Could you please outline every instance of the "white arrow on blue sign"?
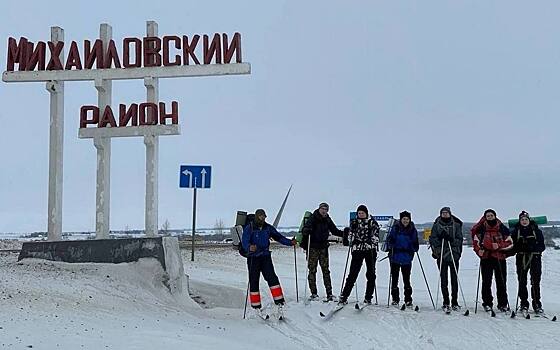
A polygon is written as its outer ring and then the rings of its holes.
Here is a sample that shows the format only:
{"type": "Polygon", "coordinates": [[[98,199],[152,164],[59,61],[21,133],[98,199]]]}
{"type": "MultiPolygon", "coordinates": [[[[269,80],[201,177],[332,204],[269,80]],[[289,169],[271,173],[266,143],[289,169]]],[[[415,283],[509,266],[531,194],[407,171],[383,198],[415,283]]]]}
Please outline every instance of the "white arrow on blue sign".
{"type": "Polygon", "coordinates": [[[202,188],[207,189],[211,187],[211,166],[187,165],[180,165],[180,180],[179,182],[180,188],[202,188]]]}

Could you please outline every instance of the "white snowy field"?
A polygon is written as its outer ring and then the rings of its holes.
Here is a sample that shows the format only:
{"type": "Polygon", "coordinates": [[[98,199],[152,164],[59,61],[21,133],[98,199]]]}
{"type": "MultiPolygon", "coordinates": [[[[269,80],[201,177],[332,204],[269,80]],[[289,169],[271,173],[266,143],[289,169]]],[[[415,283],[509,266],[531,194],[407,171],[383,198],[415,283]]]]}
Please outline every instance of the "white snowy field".
{"type": "MultiPolygon", "coordinates": [[[[190,251],[183,251],[185,270],[190,276],[190,289],[206,303],[203,309],[186,295],[171,296],[161,282],[162,269],[155,260],[145,259],[137,263],[112,265],[106,264],[71,264],[33,260],[18,263],[16,254],[0,254],[0,349],[19,349],[243,349],[473,349],[477,348],[508,349],[536,348],[541,349],[556,349],[560,333],[560,322],[551,322],[545,319],[511,319],[503,314],[493,318],[483,312],[474,315],[478,261],[471,249],[465,246],[460,268],[461,280],[471,315],[466,317],[458,313],[447,315],[433,310],[417,259],[412,270],[413,298],[420,307],[420,313],[387,308],[388,261],[377,264],[379,305],[359,312],[354,310],[355,293],[351,296],[349,305],[328,321],[321,319],[318,312],[328,311],[331,306],[318,301],[305,306],[303,299],[305,292],[305,261],[301,249],[297,250],[300,302],[296,303],[293,249],[277,248],[272,252],[275,266],[288,301],[285,322],[255,318],[242,319],[247,280],[246,262],[236,251],[222,248],[197,251],[194,264],[190,260],[190,251]]],[[[548,250],[543,257],[543,305],[548,315],[560,313],[560,251],[548,250]]],[[[344,247],[331,247],[331,269],[335,293],[339,291],[347,252],[344,247]]],[[[437,268],[426,247],[422,245],[420,254],[434,298],[437,287],[437,268]]],[[[515,304],[516,282],[514,262],[512,258],[508,262],[508,290],[510,303],[515,304]]],[[[261,291],[265,304],[271,301],[266,283],[261,279],[261,291]]],[[[365,281],[363,271],[358,281],[359,298],[363,299],[365,281]]],[[[324,294],[320,271],[318,281],[320,294],[324,294]]]]}

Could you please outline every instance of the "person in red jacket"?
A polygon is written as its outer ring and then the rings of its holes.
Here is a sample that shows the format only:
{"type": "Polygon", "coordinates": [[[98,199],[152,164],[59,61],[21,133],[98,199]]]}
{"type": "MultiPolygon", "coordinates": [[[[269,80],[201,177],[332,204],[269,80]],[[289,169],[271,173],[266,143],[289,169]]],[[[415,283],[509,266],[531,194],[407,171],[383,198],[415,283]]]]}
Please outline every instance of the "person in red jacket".
{"type": "Polygon", "coordinates": [[[492,209],[487,209],[482,217],[477,224],[475,224],[471,230],[474,251],[480,258],[480,266],[482,278],[482,296],[483,306],[485,311],[491,311],[493,307],[493,299],[491,287],[493,274],[495,276],[497,293],[498,309],[503,312],[509,311],[509,305],[506,286],[507,276],[506,256],[507,252],[513,248],[513,242],[508,229],[496,216],[496,212],[492,209]]]}

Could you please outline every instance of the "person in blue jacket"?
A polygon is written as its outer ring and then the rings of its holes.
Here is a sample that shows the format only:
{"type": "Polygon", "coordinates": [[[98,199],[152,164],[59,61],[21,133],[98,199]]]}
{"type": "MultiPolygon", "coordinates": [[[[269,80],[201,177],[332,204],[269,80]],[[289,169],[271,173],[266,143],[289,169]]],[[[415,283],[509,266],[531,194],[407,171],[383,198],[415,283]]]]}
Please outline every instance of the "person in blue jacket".
{"type": "Polygon", "coordinates": [[[407,211],[400,212],[400,219],[392,228],[387,238],[387,246],[389,250],[389,256],[391,268],[391,287],[392,305],[398,305],[400,301],[398,282],[399,280],[399,269],[402,273],[404,286],[404,302],[407,307],[412,307],[412,288],[410,282],[410,278],[413,258],[415,253],[419,250],[418,233],[414,224],[411,220],[411,214],[407,211]]]}
{"type": "Polygon", "coordinates": [[[250,298],[251,306],[256,309],[261,309],[261,300],[259,288],[259,282],[261,273],[268,284],[275,304],[280,308],[285,302],[284,295],[277,276],[275,272],[269,248],[271,238],[286,246],[296,246],[296,239],[290,240],[282,235],[271,225],[265,222],[266,214],[262,208],[255,211],[255,220],[244,227],[242,241],[243,248],[248,252],[247,257],[247,263],[249,272],[250,298]]]}

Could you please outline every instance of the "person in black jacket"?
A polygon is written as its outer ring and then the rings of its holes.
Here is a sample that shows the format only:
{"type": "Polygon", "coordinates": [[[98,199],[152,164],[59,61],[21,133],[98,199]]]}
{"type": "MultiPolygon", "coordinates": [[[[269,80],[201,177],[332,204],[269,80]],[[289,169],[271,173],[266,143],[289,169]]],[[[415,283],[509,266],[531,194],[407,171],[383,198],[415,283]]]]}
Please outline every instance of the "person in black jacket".
{"type": "Polygon", "coordinates": [[[375,270],[375,265],[377,257],[377,251],[379,239],[379,225],[375,220],[369,217],[368,208],[364,205],[360,205],[357,209],[357,219],[352,220],[350,227],[349,241],[352,247],[352,257],[350,265],[350,270],[340,297],[339,304],[347,304],[347,299],[351,292],[362,266],[364,259],[366,264],[366,279],[367,279],[364,304],[371,304],[375,286],[375,281],[376,277],[375,270]]]}
{"type": "Polygon", "coordinates": [[[540,283],[542,272],[542,266],[541,253],[545,250],[544,237],[542,232],[526,211],[522,211],[519,215],[519,221],[512,230],[511,235],[514,245],[514,249],[516,253],[516,265],[518,280],[518,296],[520,300],[520,311],[527,312],[529,307],[527,285],[527,280],[528,270],[530,272],[532,307],[536,313],[543,313],[540,291],[540,283]]]}
{"type": "Polygon", "coordinates": [[[316,280],[317,266],[319,264],[321,268],[323,276],[323,280],[326,292],[326,301],[332,301],[335,299],[332,292],[332,286],[329,267],[328,238],[330,233],[339,237],[343,237],[343,231],[338,229],[328,214],[329,206],[327,203],[321,203],[306,223],[303,229],[303,236],[300,245],[303,249],[307,251],[308,259],[308,281],[311,295],[310,300],[318,300],[316,280]]]}
{"type": "Polygon", "coordinates": [[[459,262],[462,252],[463,239],[462,226],[462,221],[453,215],[449,207],[443,207],[440,211],[440,215],[434,222],[429,240],[432,251],[433,258],[436,259],[440,272],[441,285],[443,300],[443,304],[442,309],[448,313],[450,310],[450,303],[448,287],[448,275],[451,274],[451,285],[452,289],[451,296],[451,307],[454,311],[459,309],[458,300],[458,279],[455,268],[459,269],[459,262]]]}

